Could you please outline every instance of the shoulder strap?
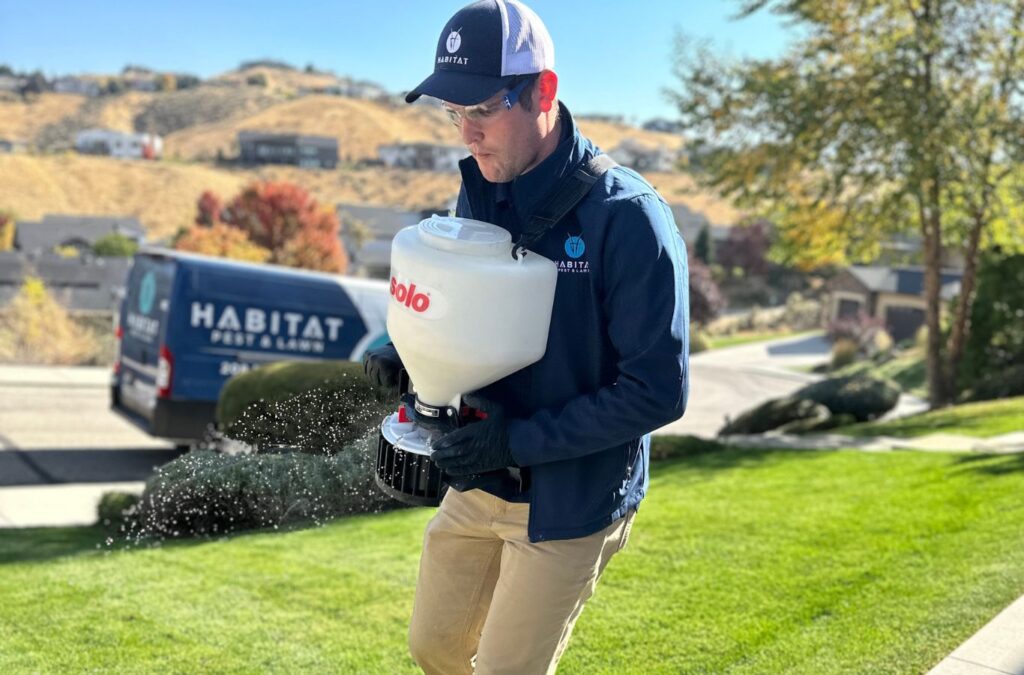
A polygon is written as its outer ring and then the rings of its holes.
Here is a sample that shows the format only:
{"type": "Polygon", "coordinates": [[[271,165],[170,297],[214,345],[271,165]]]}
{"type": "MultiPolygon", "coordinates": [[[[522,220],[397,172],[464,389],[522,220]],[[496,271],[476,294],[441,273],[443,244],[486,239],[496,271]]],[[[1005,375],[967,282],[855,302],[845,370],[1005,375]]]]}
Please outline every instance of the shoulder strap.
{"type": "Polygon", "coordinates": [[[587,161],[582,163],[572,172],[562,179],[558,186],[539,209],[529,219],[522,233],[514,245],[512,251],[513,258],[518,259],[520,250],[532,245],[557,224],[585,197],[596,182],[609,170],[619,164],[607,154],[593,156],[587,161]]]}

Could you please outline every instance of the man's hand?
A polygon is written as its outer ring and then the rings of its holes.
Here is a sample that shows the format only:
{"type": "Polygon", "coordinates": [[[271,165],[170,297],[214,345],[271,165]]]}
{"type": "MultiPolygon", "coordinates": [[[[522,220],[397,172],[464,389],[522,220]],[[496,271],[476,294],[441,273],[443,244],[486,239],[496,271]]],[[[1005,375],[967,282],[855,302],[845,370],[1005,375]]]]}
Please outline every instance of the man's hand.
{"type": "Polygon", "coordinates": [[[399,392],[399,373],[404,366],[393,344],[388,344],[368,351],[364,354],[363,361],[364,372],[371,383],[386,390],[393,395],[399,392]]]}
{"type": "Polygon", "coordinates": [[[469,395],[462,400],[466,405],[486,413],[486,419],[468,425],[447,434],[433,444],[434,450],[430,457],[436,465],[452,476],[462,476],[483,473],[508,467],[515,466],[509,447],[508,427],[503,406],[483,398],[469,395]]]}

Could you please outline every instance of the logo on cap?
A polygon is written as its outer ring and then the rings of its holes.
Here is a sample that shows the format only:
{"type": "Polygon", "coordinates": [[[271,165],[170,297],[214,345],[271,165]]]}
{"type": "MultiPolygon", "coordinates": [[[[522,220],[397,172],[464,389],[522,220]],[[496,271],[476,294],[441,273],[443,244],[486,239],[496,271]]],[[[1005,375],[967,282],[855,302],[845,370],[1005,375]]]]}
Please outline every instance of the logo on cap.
{"type": "Polygon", "coordinates": [[[447,50],[451,55],[458,51],[461,45],[461,37],[458,31],[461,31],[461,26],[460,29],[451,31],[446,41],[446,46],[447,50]]]}

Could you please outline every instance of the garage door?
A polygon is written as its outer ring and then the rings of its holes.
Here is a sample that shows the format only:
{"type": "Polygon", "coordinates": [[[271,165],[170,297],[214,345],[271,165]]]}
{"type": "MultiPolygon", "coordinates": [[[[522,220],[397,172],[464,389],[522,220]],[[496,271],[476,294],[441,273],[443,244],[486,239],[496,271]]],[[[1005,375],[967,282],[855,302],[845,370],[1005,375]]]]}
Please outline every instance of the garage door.
{"type": "Polygon", "coordinates": [[[919,327],[925,323],[925,311],[919,308],[909,307],[887,307],[885,314],[885,320],[886,328],[896,342],[914,338],[919,327]]]}

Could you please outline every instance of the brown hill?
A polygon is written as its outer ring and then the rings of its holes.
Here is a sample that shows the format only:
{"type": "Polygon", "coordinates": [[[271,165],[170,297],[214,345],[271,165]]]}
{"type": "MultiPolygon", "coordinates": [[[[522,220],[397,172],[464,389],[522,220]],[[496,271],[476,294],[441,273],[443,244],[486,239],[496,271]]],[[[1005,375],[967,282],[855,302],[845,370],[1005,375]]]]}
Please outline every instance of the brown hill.
{"type": "Polygon", "coordinates": [[[458,134],[439,110],[422,106],[395,106],[368,100],[322,95],[310,95],[274,105],[255,114],[209,124],[202,124],[170,134],[165,139],[165,155],[204,161],[216,157],[218,151],[229,157],[237,155],[236,133],[242,129],[332,136],[338,139],[340,156],[349,161],[376,158],[378,146],[400,141],[413,142],[422,141],[448,143],[458,143],[458,134]]]}
{"type": "MultiPolygon", "coordinates": [[[[277,165],[245,170],[216,168],[196,163],[129,161],[67,153],[47,156],[0,155],[0,208],[11,208],[21,219],[37,219],[48,213],[137,215],[153,239],[165,238],[193,221],[197,197],[207,189],[228,200],[244,185],[254,180],[287,180],[305,187],[325,206],[341,202],[391,205],[410,209],[441,208],[458,192],[458,174],[373,168],[331,171],[311,171],[277,165]]],[[[734,223],[738,215],[727,203],[696,189],[690,177],[676,173],[646,175],[668,202],[685,204],[692,210],[702,212],[714,223],[734,223]]]]}

